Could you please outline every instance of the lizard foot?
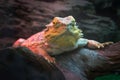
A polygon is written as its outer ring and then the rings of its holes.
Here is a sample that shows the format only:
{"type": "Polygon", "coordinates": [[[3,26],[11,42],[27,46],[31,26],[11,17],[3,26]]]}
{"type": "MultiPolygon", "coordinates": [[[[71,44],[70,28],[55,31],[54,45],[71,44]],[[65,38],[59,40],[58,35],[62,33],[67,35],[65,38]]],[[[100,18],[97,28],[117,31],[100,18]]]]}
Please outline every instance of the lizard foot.
{"type": "Polygon", "coordinates": [[[113,42],[105,42],[100,44],[104,45],[102,46],[105,46],[113,44],[113,42]]]}
{"type": "Polygon", "coordinates": [[[88,40],[88,47],[91,48],[95,49],[96,48],[103,48],[108,45],[113,44],[113,42],[108,42],[102,43],[92,40],[88,40]]]}
{"type": "Polygon", "coordinates": [[[45,56],[44,58],[50,63],[56,63],[55,58],[50,56],[45,56]]]}
{"type": "Polygon", "coordinates": [[[15,42],[13,45],[13,47],[18,47],[26,40],[22,38],[21,38],[16,41],[15,42]]]}

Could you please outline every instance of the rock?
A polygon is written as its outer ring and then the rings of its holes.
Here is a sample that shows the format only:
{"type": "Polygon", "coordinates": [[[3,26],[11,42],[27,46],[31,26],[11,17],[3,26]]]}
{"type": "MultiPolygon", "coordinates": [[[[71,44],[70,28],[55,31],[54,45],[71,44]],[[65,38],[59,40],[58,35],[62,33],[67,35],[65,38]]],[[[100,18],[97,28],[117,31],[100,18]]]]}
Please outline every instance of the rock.
{"type": "Polygon", "coordinates": [[[92,2],[95,8],[95,10],[97,14],[97,15],[109,17],[114,21],[115,21],[115,22],[117,26],[116,35],[115,33],[116,37],[114,41],[119,41],[120,40],[119,36],[118,32],[119,34],[120,29],[119,25],[120,26],[119,20],[120,22],[120,4],[119,6],[120,2],[119,0],[88,0],[92,2]]]}
{"type": "Polygon", "coordinates": [[[0,79],[9,80],[27,80],[25,79],[33,80],[37,79],[44,80],[89,80],[87,79],[92,80],[96,77],[106,74],[107,74],[120,68],[120,42],[117,42],[102,49],[96,50],[92,50],[85,48],[79,48],[73,51],[64,53],[64,54],[57,56],[55,56],[56,60],[56,64],[51,64],[46,61],[43,57],[36,55],[24,47],[12,48],[7,48],[0,50],[0,79]]]}
{"type": "Polygon", "coordinates": [[[0,31],[0,38],[9,37],[14,37],[16,35],[14,34],[18,34],[16,33],[18,32],[13,29],[8,28],[10,27],[7,28],[6,26],[5,28],[1,28],[0,31]],[[8,33],[10,34],[5,34],[8,33]]]}
{"type": "Polygon", "coordinates": [[[119,40],[120,40],[120,30],[117,30],[116,33],[116,41],[119,40]]]}
{"type": "Polygon", "coordinates": [[[116,37],[116,35],[117,25],[114,23],[115,22],[110,19],[111,18],[98,16],[88,14],[86,15],[87,17],[83,19],[82,18],[79,24],[80,28],[83,30],[85,37],[86,38],[96,40],[101,42],[110,41],[114,41],[116,37]]]}
{"type": "Polygon", "coordinates": [[[8,48],[0,50],[0,79],[7,80],[27,80],[25,79],[32,80],[65,80],[64,76],[63,75],[60,70],[59,70],[53,65],[51,65],[41,57],[40,57],[36,59],[34,59],[35,58],[37,57],[32,56],[32,57],[26,56],[25,56],[23,51],[21,51],[18,49],[11,48],[8,48]],[[31,59],[33,58],[33,60],[31,59]]]}

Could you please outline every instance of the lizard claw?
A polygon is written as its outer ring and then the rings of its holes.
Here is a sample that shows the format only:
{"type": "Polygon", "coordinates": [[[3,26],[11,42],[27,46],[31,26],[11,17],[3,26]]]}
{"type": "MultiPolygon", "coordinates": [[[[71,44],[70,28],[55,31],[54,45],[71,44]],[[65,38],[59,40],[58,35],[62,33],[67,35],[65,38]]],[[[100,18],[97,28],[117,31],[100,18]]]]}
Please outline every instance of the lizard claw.
{"type": "Polygon", "coordinates": [[[100,43],[98,44],[98,48],[104,48],[104,45],[100,43]]]}
{"type": "Polygon", "coordinates": [[[48,63],[54,63],[55,64],[56,63],[55,58],[50,56],[46,56],[45,59],[46,61],[47,59],[48,63]]]}
{"type": "Polygon", "coordinates": [[[109,45],[114,43],[112,42],[106,42],[101,44],[105,45],[103,46],[109,45]]]}
{"type": "Polygon", "coordinates": [[[113,44],[113,42],[109,42],[101,43],[98,42],[93,40],[89,40],[88,43],[88,47],[91,48],[99,48],[97,49],[102,48],[103,48],[108,45],[113,44]]]}

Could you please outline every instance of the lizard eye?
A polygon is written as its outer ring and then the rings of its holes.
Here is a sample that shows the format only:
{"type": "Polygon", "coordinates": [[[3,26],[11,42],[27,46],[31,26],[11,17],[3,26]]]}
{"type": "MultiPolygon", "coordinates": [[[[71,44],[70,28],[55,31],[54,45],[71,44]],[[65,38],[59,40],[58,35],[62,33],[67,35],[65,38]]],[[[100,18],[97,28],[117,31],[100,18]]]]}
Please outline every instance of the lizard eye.
{"type": "Polygon", "coordinates": [[[53,22],[53,24],[56,24],[56,22],[53,22]]]}

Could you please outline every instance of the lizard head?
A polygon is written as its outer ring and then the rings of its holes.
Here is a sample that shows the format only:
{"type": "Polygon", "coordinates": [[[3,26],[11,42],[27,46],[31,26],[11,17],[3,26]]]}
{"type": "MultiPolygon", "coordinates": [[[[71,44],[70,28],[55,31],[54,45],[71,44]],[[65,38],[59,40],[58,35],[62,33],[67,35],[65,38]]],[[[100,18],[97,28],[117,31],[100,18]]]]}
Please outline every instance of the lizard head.
{"type": "Polygon", "coordinates": [[[83,36],[82,32],[78,27],[76,24],[76,23],[75,19],[71,16],[68,16],[63,18],[61,17],[56,17],[51,21],[53,22],[50,22],[47,26],[46,24],[47,29],[45,29],[45,39],[46,39],[48,43],[55,44],[56,45],[57,43],[57,46],[62,47],[74,46],[78,39],[82,37],[83,36]]]}

